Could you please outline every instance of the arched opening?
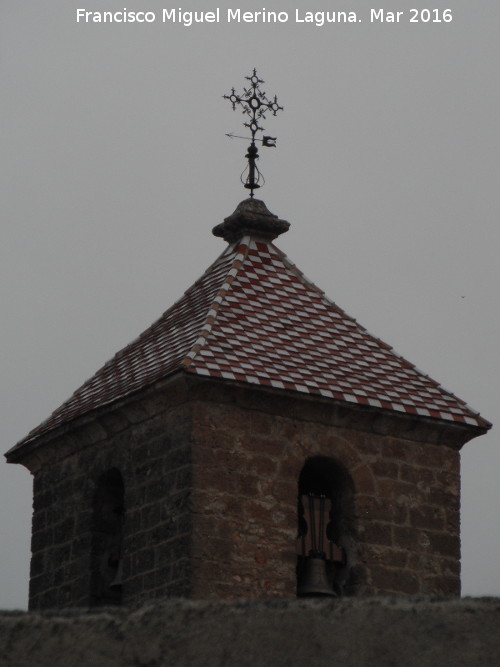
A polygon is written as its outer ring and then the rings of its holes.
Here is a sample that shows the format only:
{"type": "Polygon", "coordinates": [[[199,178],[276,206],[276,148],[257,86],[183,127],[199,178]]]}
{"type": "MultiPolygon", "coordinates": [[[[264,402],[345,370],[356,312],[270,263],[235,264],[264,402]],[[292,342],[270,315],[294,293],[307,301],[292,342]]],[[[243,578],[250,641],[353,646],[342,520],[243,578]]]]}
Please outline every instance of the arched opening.
{"type": "Polygon", "coordinates": [[[90,604],[94,606],[105,605],[119,605],[122,601],[122,550],[124,506],[124,486],[122,476],[116,468],[112,468],[99,477],[93,499],[93,512],[91,558],[90,604]]]}
{"type": "Polygon", "coordinates": [[[350,537],[353,533],[351,522],[353,498],[353,484],[350,476],[343,466],[330,457],[316,456],[307,459],[300,474],[298,486],[298,528],[297,551],[297,596],[302,597],[324,597],[341,595],[348,575],[350,544],[350,537]]]}

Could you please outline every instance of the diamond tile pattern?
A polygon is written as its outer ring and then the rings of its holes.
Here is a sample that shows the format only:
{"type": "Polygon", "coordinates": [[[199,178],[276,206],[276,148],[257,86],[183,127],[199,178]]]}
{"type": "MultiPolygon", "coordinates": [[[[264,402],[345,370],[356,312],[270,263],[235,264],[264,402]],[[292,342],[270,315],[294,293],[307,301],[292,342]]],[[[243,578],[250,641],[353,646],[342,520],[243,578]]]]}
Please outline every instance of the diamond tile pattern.
{"type": "Polygon", "coordinates": [[[463,402],[413,366],[383,342],[374,337],[333,303],[315,286],[271,243],[244,237],[241,241],[228,247],[202,277],[156,322],[138,338],[118,353],[47,420],[29,434],[22,444],[80,416],[139,390],[182,368],[191,373],[315,395],[360,404],[487,428],[489,424],[463,402]]]}
{"type": "Polygon", "coordinates": [[[383,342],[374,337],[332,302],[315,286],[272,244],[245,238],[234,252],[245,258],[227,290],[214,322],[198,346],[187,354],[186,367],[190,372],[339,399],[343,401],[485,427],[488,423],[464,403],[414,367],[383,342]]]}

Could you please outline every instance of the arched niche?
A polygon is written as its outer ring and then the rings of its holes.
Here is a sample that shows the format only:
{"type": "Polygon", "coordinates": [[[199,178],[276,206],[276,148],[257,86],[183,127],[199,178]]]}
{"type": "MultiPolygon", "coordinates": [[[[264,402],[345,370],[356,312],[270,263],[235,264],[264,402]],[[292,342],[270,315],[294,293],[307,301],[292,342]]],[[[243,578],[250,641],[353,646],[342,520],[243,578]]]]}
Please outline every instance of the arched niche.
{"type": "Polygon", "coordinates": [[[331,457],[315,456],[306,460],[300,474],[298,482],[297,593],[301,597],[313,597],[330,595],[338,596],[343,594],[348,580],[353,550],[353,539],[355,532],[354,519],[354,485],[350,475],[344,466],[331,457]],[[310,585],[311,577],[315,584],[310,585]]]}
{"type": "Polygon", "coordinates": [[[117,468],[111,468],[98,478],[93,498],[92,517],[90,599],[91,606],[118,605],[122,603],[122,563],[123,541],[124,495],[124,487],[122,475],[117,468]]]}

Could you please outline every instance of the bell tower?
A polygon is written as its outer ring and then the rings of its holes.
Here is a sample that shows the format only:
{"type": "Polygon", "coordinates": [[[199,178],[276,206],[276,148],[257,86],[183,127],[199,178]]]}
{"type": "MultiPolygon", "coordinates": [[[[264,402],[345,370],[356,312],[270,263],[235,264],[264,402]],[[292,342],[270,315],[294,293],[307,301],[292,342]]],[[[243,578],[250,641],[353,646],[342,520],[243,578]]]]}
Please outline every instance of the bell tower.
{"type": "MultiPolygon", "coordinates": [[[[249,150],[249,196],[212,232],[227,243],[221,255],[185,294],[132,343],[120,351],[66,402],[6,455],[9,462],[24,464],[34,476],[34,503],[29,608],[122,604],[134,605],[162,597],[268,598],[272,597],[410,594],[456,595],[460,593],[459,450],[467,441],[486,432],[490,423],[367,331],[306,278],[273,242],[290,227],[253,196],[258,183],[254,152],[249,150]]],[[[259,94],[255,70],[248,91],[228,96],[233,105],[243,102],[248,105],[253,146],[261,111],[282,109],[259,94]]]]}

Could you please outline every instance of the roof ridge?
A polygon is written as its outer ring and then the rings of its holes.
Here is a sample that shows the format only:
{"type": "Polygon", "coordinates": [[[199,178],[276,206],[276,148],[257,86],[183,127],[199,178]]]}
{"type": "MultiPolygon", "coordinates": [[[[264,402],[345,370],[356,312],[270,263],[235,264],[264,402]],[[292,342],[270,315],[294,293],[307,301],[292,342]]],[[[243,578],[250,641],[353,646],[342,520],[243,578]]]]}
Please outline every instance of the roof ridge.
{"type": "Polygon", "coordinates": [[[398,358],[403,365],[412,370],[417,374],[426,378],[434,387],[458,402],[464,408],[487,424],[490,424],[485,418],[466,401],[460,398],[433,378],[427,373],[421,370],[414,364],[405,357],[392,346],[373,334],[356,319],[343,309],[334,301],[303,272],[297,266],[285,253],[272,243],[269,243],[280,257],[283,262],[295,275],[312,289],[330,306],[334,308],[342,317],[349,320],[382,348],[384,348],[398,358]]]}
{"type": "Polygon", "coordinates": [[[342,308],[326,294],[326,292],[319,287],[302,271],[290,259],[287,255],[273,244],[273,246],[289,269],[305,282],[308,286],[315,290],[326,303],[336,309],[341,316],[349,320],[366,333],[382,347],[393,352],[398,356],[409,364],[412,368],[416,368],[413,364],[397,353],[392,346],[374,335],[355,318],[342,308]]]}
{"type": "Polygon", "coordinates": [[[274,248],[281,257],[286,266],[300,278],[310,287],[316,291],[329,305],[334,307],[340,314],[348,318],[358,326],[365,331],[367,331],[367,329],[357,321],[354,317],[350,315],[326,294],[326,292],[316,285],[304,272],[300,270],[294,262],[292,262],[288,256],[276,246],[272,244],[274,248]]]}
{"type": "MultiPolygon", "coordinates": [[[[288,256],[275,246],[274,246],[287,266],[292,271],[306,282],[308,286],[317,291],[322,298],[331,306],[335,308],[343,317],[348,319],[356,325],[360,329],[365,332],[382,347],[390,351],[409,367],[415,370],[420,374],[428,378],[442,389],[445,389],[427,374],[422,371],[414,364],[408,360],[402,355],[391,345],[387,343],[372,333],[354,317],[348,313],[327,295],[325,291],[320,288],[309,278],[290,260],[288,256]]],[[[452,395],[452,392],[446,392],[452,395]]],[[[465,403],[465,401],[460,402],[465,403]]]]}
{"type": "MultiPolygon", "coordinates": [[[[143,331],[115,353],[112,357],[99,368],[98,372],[103,371],[117,360],[124,356],[129,349],[136,345],[142,340],[147,339],[151,330],[160,325],[164,317],[193,292],[199,285],[221,260],[224,255],[229,255],[232,247],[229,246],[219,255],[196,281],[192,284],[156,319],[143,331]]],[[[70,400],[85,384],[94,378],[94,374],[79,387],[69,398],[66,402],[70,400]]]]}
{"type": "Polygon", "coordinates": [[[465,402],[420,370],[392,347],[371,333],[343,309],[301,271],[268,237],[246,232],[228,245],[197,281],[184,291],[180,298],[144,331],[109,360],[40,425],[31,431],[16,447],[20,446],[98,408],[111,404],[180,370],[195,374],[216,377],[322,396],[349,403],[368,405],[487,429],[491,425],[465,402]]]}
{"type": "Polygon", "coordinates": [[[184,369],[188,369],[195,360],[197,356],[207,343],[209,336],[218,313],[233,282],[243,264],[249,249],[250,236],[244,236],[238,241],[229,246],[225,250],[220,257],[225,254],[235,253],[233,260],[227,273],[226,278],[218,290],[216,296],[212,302],[196,339],[180,364],[184,369]]]}
{"type": "MultiPolygon", "coordinates": [[[[54,428],[72,420],[79,415],[90,411],[96,407],[101,407],[120,399],[132,392],[142,388],[163,377],[166,371],[153,372],[149,380],[143,381],[139,376],[144,373],[133,364],[129,364],[128,356],[136,350],[142,366],[148,366],[148,356],[141,346],[150,344],[152,334],[161,332],[166,320],[170,317],[187,302],[189,303],[191,299],[216,270],[224,263],[224,259],[231,261],[232,268],[236,258],[231,260],[228,256],[234,248],[228,246],[193,284],[185,290],[181,296],[141,333],[119,350],[93,374],[87,379],[57,408],[40,424],[19,441],[15,447],[25,443],[54,428]],[[130,365],[130,373],[120,379],[108,396],[102,386],[103,379],[107,377],[118,369],[122,369],[130,365]],[[97,397],[97,389],[101,395],[96,405],[87,392],[92,391],[97,397]]],[[[181,367],[185,354],[181,355],[177,362],[181,367]]],[[[157,349],[158,357],[162,351],[157,349]]],[[[184,328],[184,322],[179,327],[184,328]]],[[[104,384],[109,384],[107,379],[104,384]]],[[[109,387],[114,383],[110,382],[109,387]]]]}

